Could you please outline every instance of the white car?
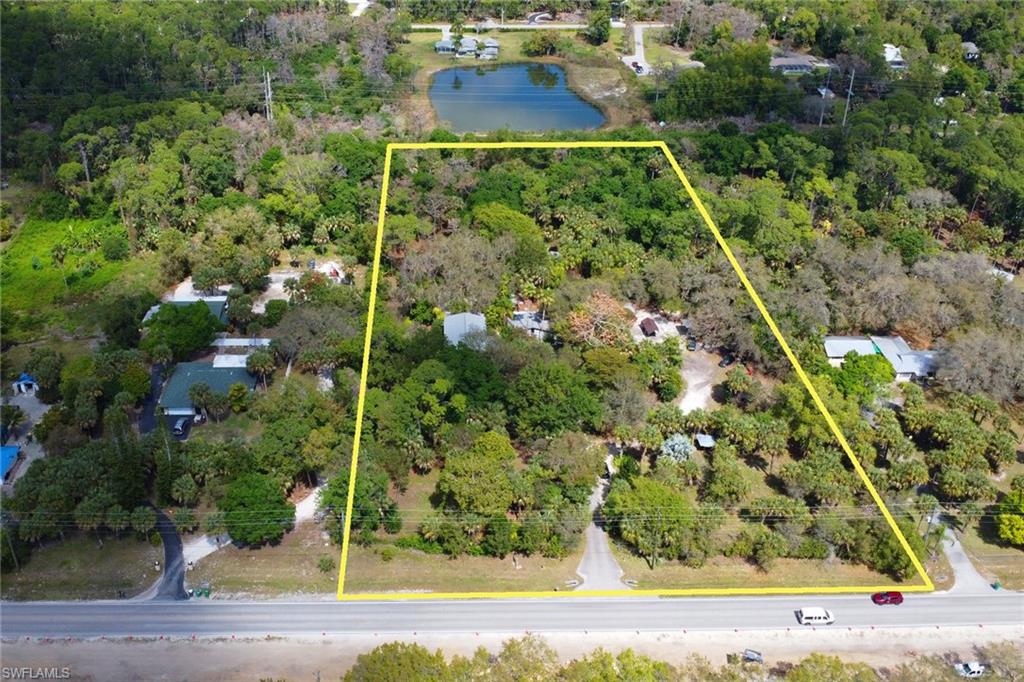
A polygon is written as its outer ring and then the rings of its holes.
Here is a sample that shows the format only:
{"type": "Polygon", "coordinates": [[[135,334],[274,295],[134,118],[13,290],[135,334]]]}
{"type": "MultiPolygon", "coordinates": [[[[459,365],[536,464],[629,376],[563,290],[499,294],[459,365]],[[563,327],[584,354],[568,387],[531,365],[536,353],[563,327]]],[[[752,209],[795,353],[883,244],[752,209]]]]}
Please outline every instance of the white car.
{"type": "Polygon", "coordinates": [[[954,669],[960,677],[967,678],[980,678],[986,673],[986,667],[982,664],[980,662],[974,661],[954,665],[954,669]]]}
{"type": "Polygon", "coordinates": [[[818,607],[805,607],[796,612],[798,622],[802,625],[830,625],[835,622],[835,618],[831,611],[818,607]]]}

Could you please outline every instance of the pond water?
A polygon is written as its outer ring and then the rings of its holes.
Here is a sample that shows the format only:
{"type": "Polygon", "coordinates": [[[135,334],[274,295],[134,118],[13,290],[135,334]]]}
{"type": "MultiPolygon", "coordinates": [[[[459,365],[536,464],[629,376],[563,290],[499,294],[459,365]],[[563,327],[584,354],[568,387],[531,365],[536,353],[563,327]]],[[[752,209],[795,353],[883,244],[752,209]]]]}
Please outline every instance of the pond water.
{"type": "Polygon", "coordinates": [[[454,133],[483,132],[507,128],[518,131],[572,130],[597,128],[606,121],[599,109],[582,99],[567,86],[564,70],[558,66],[539,63],[457,67],[443,70],[435,74],[429,90],[429,97],[440,121],[448,124],[454,133]]]}

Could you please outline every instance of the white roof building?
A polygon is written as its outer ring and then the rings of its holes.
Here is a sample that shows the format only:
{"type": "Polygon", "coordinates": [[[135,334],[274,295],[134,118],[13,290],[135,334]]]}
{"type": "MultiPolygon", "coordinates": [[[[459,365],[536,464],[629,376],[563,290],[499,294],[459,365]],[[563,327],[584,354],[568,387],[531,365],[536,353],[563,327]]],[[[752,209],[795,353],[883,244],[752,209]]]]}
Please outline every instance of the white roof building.
{"type": "Polygon", "coordinates": [[[448,343],[452,345],[457,345],[462,342],[467,335],[486,331],[486,320],[484,315],[476,313],[458,313],[444,316],[443,327],[445,337],[448,343]]]}
{"type": "Polygon", "coordinates": [[[831,365],[837,367],[841,366],[843,359],[848,353],[853,352],[859,355],[869,355],[878,353],[879,351],[869,338],[856,336],[827,336],[824,340],[825,351],[831,365]]]}
{"type": "Polygon", "coordinates": [[[845,336],[829,336],[823,341],[830,366],[841,367],[845,356],[851,352],[861,355],[870,355],[881,354],[893,367],[896,381],[901,382],[933,374],[936,366],[936,354],[931,351],[914,351],[901,336],[875,336],[867,337],[845,336]]]}
{"type": "Polygon", "coordinates": [[[884,58],[891,69],[899,71],[907,69],[908,65],[902,55],[901,48],[891,44],[884,44],[884,58]]]}

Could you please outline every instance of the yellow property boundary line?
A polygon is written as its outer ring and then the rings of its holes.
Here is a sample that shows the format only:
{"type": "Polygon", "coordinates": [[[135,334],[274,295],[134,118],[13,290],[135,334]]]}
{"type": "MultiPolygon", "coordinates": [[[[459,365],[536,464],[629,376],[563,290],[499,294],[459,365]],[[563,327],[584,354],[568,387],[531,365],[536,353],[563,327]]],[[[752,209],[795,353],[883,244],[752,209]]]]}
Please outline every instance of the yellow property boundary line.
{"type": "Polygon", "coordinates": [[[868,593],[896,589],[906,592],[929,592],[934,590],[934,585],[822,400],[713,220],[665,143],[658,141],[483,142],[390,143],[386,149],[371,281],[371,287],[357,405],[352,457],[341,553],[337,596],[339,600],[359,601],[382,600],[564,597],[690,596],[868,593]],[[392,159],[395,150],[487,149],[570,149],[574,148],[639,149],[658,149],[665,155],[692,201],[762,316],[845,453],[924,583],[915,585],[737,588],[706,588],[631,590],[483,592],[367,593],[345,594],[344,586],[350,539],[359,450],[361,440],[370,351],[392,159]]]}

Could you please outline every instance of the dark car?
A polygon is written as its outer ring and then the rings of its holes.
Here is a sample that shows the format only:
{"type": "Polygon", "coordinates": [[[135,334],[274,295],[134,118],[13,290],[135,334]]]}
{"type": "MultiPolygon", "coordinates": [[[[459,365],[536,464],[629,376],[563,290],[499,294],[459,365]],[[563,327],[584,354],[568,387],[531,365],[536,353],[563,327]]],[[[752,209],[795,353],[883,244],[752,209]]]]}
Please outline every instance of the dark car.
{"type": "Polygon", "coordinates": [[[901,592],[880,592],[872,595],[871,598],[874,604],[879,605],[898,605],[903,603],[904,598],[901,592]]]}
{"type": "Polygon", "coordinates": [[[719,368],[723,368],[731,366],[735,362],[735,358],[730,355],[724,355],[718,364],[719,368]]]}
{"type": "Polygon", "coordinates": [[[690,337],[687,339],[686,346],[687,350],[691,351],[695,351],[697,348],[697,342],[694,337],[690,337]]]}

